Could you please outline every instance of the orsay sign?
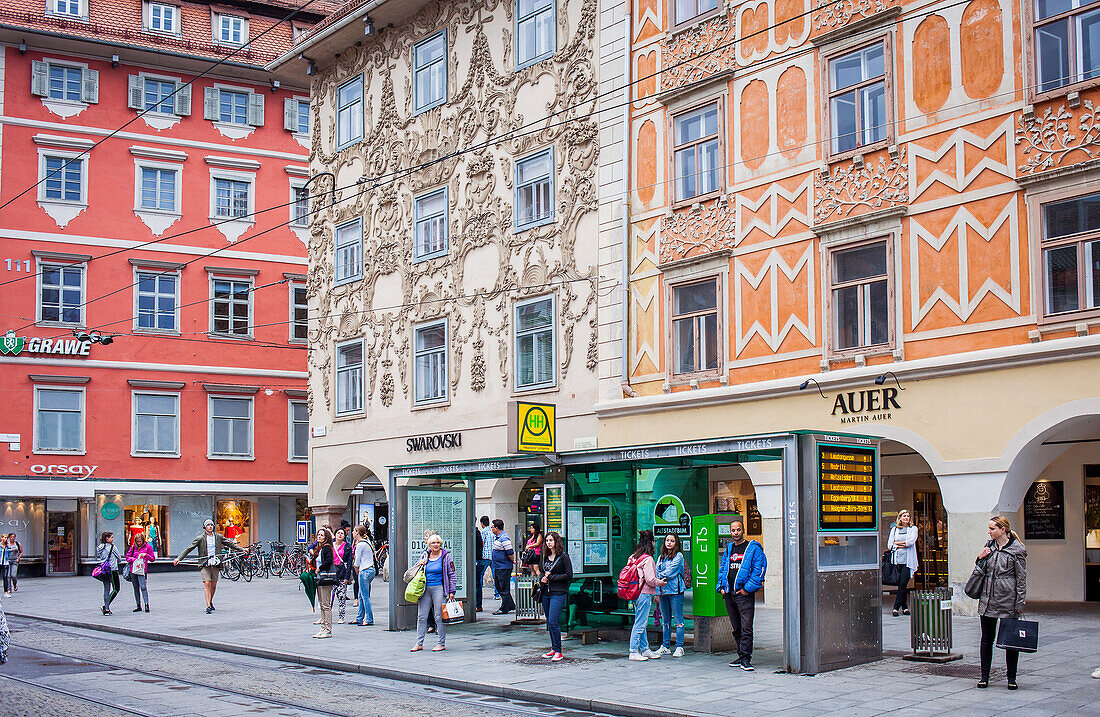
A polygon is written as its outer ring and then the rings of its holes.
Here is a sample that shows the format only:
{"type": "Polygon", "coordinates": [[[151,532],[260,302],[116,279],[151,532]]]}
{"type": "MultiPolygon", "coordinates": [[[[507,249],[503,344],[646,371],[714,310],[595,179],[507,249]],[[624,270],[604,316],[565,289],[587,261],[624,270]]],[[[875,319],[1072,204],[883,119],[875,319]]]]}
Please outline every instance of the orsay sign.
{"type": "Polygon", "coordinates": [[[0,339],[0,354],[10,355],[31,354],[45,355],[88,356],[90,351],[91,341],[83,341],[75,339],[45,339],[38,337],[20,337],[16,336],[10,331],[0,339]]]}
{"type": "Polygon", "coordinates": [[[462,436],[461,432],[453,432],[408,438],[406,442],[407,446],[407,452],[413,452],[431,450],[437,450],[447,448],[459,448],[462,444],[462,436]]]}
{"type": "Polygon", "coordinates": [[[900,405],[897,398],[899,392],[897,388],[876,388],[857,391],[842,392],[837,394],[831,415],[840,417],[842,424],[847,424],[892,419],[892,410],[900,410],[900,405]]]}

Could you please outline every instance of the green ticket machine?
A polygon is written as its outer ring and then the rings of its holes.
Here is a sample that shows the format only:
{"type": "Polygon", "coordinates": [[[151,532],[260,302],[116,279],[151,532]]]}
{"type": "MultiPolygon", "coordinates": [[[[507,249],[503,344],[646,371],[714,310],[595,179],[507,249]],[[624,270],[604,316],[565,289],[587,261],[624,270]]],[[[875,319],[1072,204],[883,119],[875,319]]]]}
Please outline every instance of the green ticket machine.
{"type": "Polygon", "coordinates": [[[743,520],[742,516],[734,514],[709,514],[693,518],[691,541],[693,604],[692,611],[695,629],[694,634],[694,650],[702,652],[716,652],[734,649],[731,631],[723,597],[717,592],[721,556],[730,537],[730,524],[736,520],[743,520]]]}

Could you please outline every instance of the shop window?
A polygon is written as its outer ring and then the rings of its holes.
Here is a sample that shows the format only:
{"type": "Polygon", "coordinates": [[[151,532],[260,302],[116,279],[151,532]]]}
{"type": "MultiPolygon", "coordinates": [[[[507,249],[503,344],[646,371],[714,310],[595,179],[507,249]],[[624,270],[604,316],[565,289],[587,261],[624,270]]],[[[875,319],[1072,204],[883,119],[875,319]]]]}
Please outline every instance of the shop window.
{"type": "Polygon", "coordinates": [[[306,460],[308,456],[309,422],[308,406],[307,402],[291,401],[289,405],[290,427],[289,426],[290,446],[289,458],[293,461],[306,460]]]}
{"type": "Polygon", "coordinates": [[[830,290],[832,321],[832,347],[833,351],[860,350],[872,347],[889,345],[891,340],[890,273],[888,268],[890,259],[889,244],[885,239],[856,246],[831,251],[830,290]]]}
{"type": "Polygon", "coordinates": [[[251,298],[252,284],[250,280],[244,279],[212,278],[212,303],[211,332],[223,336],[247,337],[251,336],[251,298]]]}
{"type": "Polygon", "coordinates": [[[675,179],[675,202],[698,201],[721,191],[723,176],[723,133],[721,129],[721,101],[714,101],[673,117],[673,172],[675,179]]]}
{"type": "Polygon", "coordinates": [[[16,534],[16,538],[23,548],[25,561],[42,558],[44,554],[45,504],[42,500],[30,500],[21,498],[17,500],[0,500],[0,527],[16,534]]]}
{"type": "Polygon", "coordinates": [[[364,122],[363,105],[363,81],[361,75],[339,87],[337,91],[337,143],[340,149],[362,139],[364,122]]]}
{"type": "Polygon", "coordinates": [[[516,46],[517,68],[523,68],[553,54],[556,44],[555,9],[555,0],[516,0],[516,46]]]}
{"type": "Polygon", "coordinates": [[[427,404],[445,401],[448,397],[447,384],[447,322],[443,320],[414,328],[414,404],[427,404]]]}
{"type": "Polygon", "coordinates": [[[1044,308],[1047,316],[1071,315],[1075,312],[1093,311],[1100,308],[1100,193],[1042,205],[1042,252],[1044,308]]]}
{"type": "Polygon", "coordinates": [[[252,422],[253,402],[252,398],[209,397],[210,423],[209,457],[252,458],[252,422]]]}
{"type": "Polygon", "coordinates": [[[1093,79],[1100,76],[1100,2],[1085,0],[1035,0],[1034,11],[1034,39],[1037,88],[1039,92],[1046,92],[1093,79]]]}
{"type": "Polygon", "coordinates": [[[124,521],[125,525],[124,546],[127,551],[138,535],[143,535],[157,556],[168,555],[169,509],[167,505],[144,504],[126,504],[124,508],[124,521]]]}
{"type": "Polygon", "coordinates": [[[216,529],[226,537],[237,542],[242,547],[247,547],[254,542],[252,523],[253,502],[248,500],[219,500],[216,504],[215,517],[216,529]]]}
{"type": "Polygon", "coordinates": [[[550,296],[517,303],[515,310],[515,386],[517,390],[552,387],[556,384],[555,357],[556,352],[554,297],[550,296]]]}
{"type": "Polygon", "coordinates": [[[304,343],[308,341],[308,305],[307,290],[304,285],[296,284],[291,284],[290,288],[291,294],[291,342],[304,343]]]}
{"type": "Polygon", "coordinates": [[[35,387],[35,452],[84,452],[84,405],[85,395],[82,389],[35,387]]]}
{"type": "Polygon", "coordinates": [[[145,393],[134,393],[133,398],[134,421],[133,426],[133,452],[137,454],[179,456],[179,394],[145,393]]]}
{"type": "Polygon", "coordinates": [[[447,82],[446,33],[443,32],[414,46],[413,50],[414,60],[414,108],[416,112],[421,112],[446,102],[447,82]]]}
{"type": "Polygon", "coordinates": [[[336,346],[336,415],[342,415],[353,414],[361,411],[363,407],[363,345],[361,340],[356,341],[336,346]]]}
{"type": "Polygon", "coordinates": [[[337,227],[335,241],[334,272],[335,284],[341,284],[362,278],[363,265],[362,226],[361,220],[356,220],[337,227]]]}
{"type": "Polygon", "coordinates": [[[84,309],[84,279],[85,267],[81,265],[67,265],[63,266],[40,264],[39,271],[39,296],[38,317],[40,322],[71,324],[79,325],[83,323],[84,309]]]}
{"type": "Polygon", "coordinates": [[[446,187],[414,199],[414,260],[422,260],[446,254],[448,247],[448,193],[446,187]]]}
{"type": "Polygon", "coordinates": [[[682,25],[717,13],[719,4],[719,0],[672,0],[674,3],[674,14],[673,25],[682,25]]]}
{"type": "Polygon", "coordinates": [[[719,303],[720,289],[717,277],[704,280],[671,286],[672,358],[672,371],[673,375],[710,374],[717,375],[722,358],[719,303]]]}
{"type": "Polygon", "coordinates": [[[885,143],[892,134],[887,102],[888,72],[886,60],[887,54],[885,41],[879,41],[871,45],[828,59],[829,73],[828,116],[831,124],[830,131],[833,155],[837,155],[885,143]]]}
{"type": "Polygon", "coordinates": [[[516,162],[515,219],[515,231],[519,231],[552,222],[554,215],[554,155],[551,148],[516,162]]]}

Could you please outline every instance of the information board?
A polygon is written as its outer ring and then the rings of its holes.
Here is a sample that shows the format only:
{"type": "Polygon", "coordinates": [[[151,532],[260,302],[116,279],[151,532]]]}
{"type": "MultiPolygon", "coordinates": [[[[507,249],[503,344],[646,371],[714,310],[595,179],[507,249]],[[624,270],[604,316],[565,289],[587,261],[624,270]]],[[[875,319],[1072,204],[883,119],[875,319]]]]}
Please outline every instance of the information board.
{"type": "Polygon", "coordinates": [[[874,449],[842,445],[818,445],[818,463],[819,529],[825,531],[877,531],[877,496],[876,453],[874,449]]]}
{"type": "Polygon", "coordinates": [[[1023,504],[1024,522],[1024,539],[1065,540],[1065,516],[1064,481],[1056,481],[1040,480],[1033,483],[1026,493],[1023,504]]]}
{"type": "Polygon", "coordinates": [[[466,571],[466,537],[468,532],[467,519],[467,495],[465,490],[446,490],[409,488],[407,493],[408,499],[408,518],[407,531],[410,566],[419,561],[425,549],[425,531],[430,529],[443,539],[444,547],[450,554],[454,563],[458,585],[456,597],[466,597],[464,582],[466,571]]]}
{"type": "Polygon", "coordinates": [[[545,522],[545,532],[553,531],[558,533],[564,538],[568,536],[564,521],[565,495],[565,484],[547,484],[544,488],[545,522]]]}
{"type": "Polygon", "coordinates": [[[567,521],[570,533],[567,543],[575,574],[587,576],[596,576],[609,575],[611,571],[610,556],[611,543],[609,527],[611,523],[610,506],[599,504],[572,504],[567,507],[567,521]]]}

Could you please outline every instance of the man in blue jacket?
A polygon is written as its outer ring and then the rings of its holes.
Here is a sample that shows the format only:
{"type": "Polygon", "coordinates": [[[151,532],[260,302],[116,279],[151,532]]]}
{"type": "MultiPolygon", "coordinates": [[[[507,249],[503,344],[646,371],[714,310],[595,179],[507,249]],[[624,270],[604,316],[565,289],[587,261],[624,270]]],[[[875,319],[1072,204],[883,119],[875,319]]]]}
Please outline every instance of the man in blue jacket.
{"type": "Polygon", "coordinates": [[[743,521],[737,520],[730,524],[731,541],[727,545],[721,559],[717,588],[724,598],[732,629],[734,639],[738,646],[738,660],[729,663],[729,667],[738,667],[746,671],[753,671],[751,660],[753,641],[753,623],[755,607],[755,592],[761,588],[766,573],[767,563],[762,545],[757,541],[745,540],[743,521]]]}

